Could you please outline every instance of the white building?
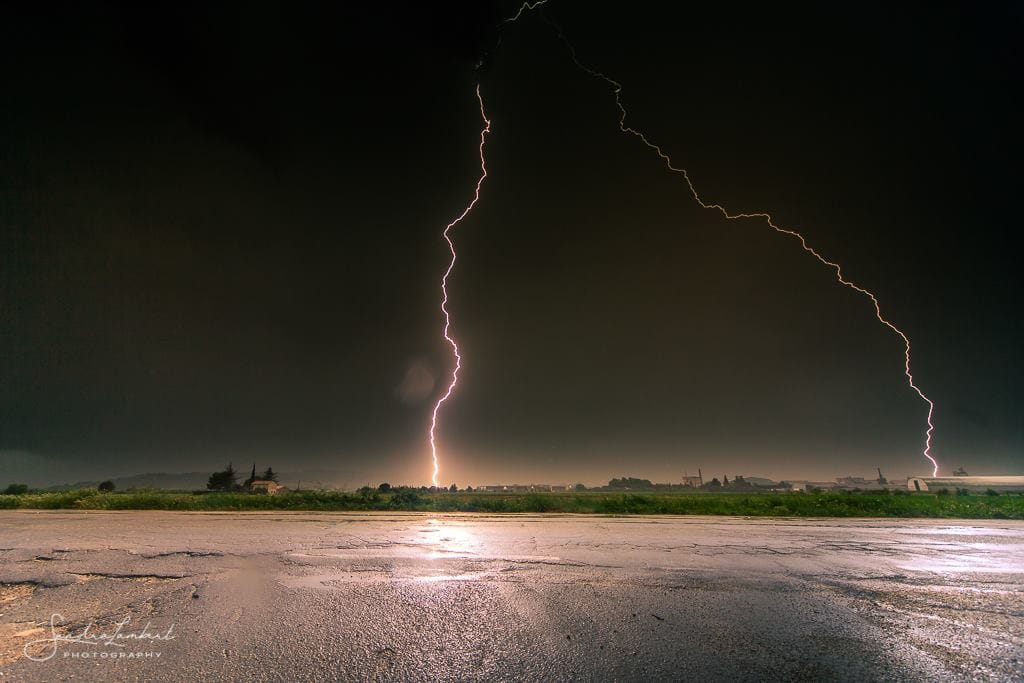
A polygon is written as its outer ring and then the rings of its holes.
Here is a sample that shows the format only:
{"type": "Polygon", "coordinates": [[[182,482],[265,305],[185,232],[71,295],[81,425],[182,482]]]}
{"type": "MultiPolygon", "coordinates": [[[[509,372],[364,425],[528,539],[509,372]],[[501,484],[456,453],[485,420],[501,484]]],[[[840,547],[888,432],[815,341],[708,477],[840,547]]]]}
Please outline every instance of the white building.
{"type": "Polygon", "coordinates": [[[274,495],[287,490],[285,487],[272,480],[253,480],[250,484],[250,491],[254,493],[265,493],[270,495],[274,495]]]}
{"type": "Polygon", "coordinates": [[[965,489],[972,493],[984,493],[989,489],[999,492],[1024,492],[1024,476],[1006,475],[997,475],[995,476],[961,476],[941,477],[915,476],[907,479],[907,488],[911,491],[924,491],[946,489],[952,492],[958,489],[965,489]]]}
{"type": "Polygon", "coordinates": [[[840,487],[835,481],[816,481],[804,480],[788,479],[784,481],[789,483],[791,487],[790,491],[804,491],[808,492],[816,490],[831,491],[840,487]]]}

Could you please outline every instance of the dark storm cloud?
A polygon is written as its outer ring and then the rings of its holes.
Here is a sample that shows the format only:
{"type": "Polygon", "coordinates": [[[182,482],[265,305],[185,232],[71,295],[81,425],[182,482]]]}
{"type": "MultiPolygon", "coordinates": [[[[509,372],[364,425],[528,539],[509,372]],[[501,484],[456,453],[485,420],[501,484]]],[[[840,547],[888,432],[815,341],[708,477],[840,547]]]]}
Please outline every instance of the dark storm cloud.
{"type": "MultiPolygon", "coordinates": [[[[443,416],[444,476],[463,482],[510,478],[596,481],[624,473],[671,479],[698,466],[762,474],[828,476],[880,466],[902,475],[921,468],[922,404],[905,386],[898,340],[874,321],[869,307],[793,244],[754,222],[726,223],[701,210],[643,146],[618,133],[611,91],[575,68],[548,26],[533,15],[496,33],[510,6],[467,4],[103,4],[7,9],[0,25],[6,102],[1,117],[0,450],[114,473],[212,468],[228,458],[269,460],[278,469],[333,468],[422,482],[428,475],[424,434],[430,397],[451,362],[440,336],[437,284],[446,253],[438,232],[471,197],[480,122],[472,90],[478,77],[493,124],[483,202],[456,232],[460,258],[452,283],[456,331],[466,351],[462,384],[443,416]]],[[[916,379],[937,404],[936,453],[946,466],[1018,471],[1024,430],[1020,417],[1021,348],[1013,160],[1020,152],[1020,14],[1011,7],[734,9],[596,8],[591,3],[551,2],[544,9],[573,38],[582,59],[622,81],[631,119],[691,170],[700,192],[737,210],[768,208],[878,294],[886,311],[914,341],[916,379]]]]}

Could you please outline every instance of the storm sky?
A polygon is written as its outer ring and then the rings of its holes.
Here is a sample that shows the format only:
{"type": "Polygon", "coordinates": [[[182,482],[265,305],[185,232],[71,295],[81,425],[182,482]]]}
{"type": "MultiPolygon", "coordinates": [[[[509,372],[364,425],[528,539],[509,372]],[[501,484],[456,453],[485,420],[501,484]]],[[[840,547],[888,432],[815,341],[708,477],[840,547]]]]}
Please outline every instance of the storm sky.
{"type": "MultiPolygon", "coordinates": [[[[441,334],[438,284],[448,256],[440,231],[469,201],[479,171],[477,81],[492,123],[482,200],[453,233],[459,259],[450,283],[452,320],[465,357],[459,387],[444,409],[439,432],[443,482],[602,482],[623,475],[675,482],[685,471],[793,478],[921,474],[926,405],[906,385],[900,339],[877,321],[868,299],[836,283],[832,272],[760,221],[728,221],[696,204],[682,182],[636,139],[619,133],[612,90],[574,66],[558,36],[537,12],[498,29],[516,5],[483,3],[281,4],[81,3],[4,9],[0,20],[3,96],[0,120],[0,454],[11,476],[52,483],[146,472],[209,471],[225,465],[337,471],[344,481],[429,483],[428,417],[452,364],[441,334]]],[[[690,8],[550,0],[543,13],[563,28],[583,61],[622,82],[630,120],[688,170],[702,196],[737,211],[768,210],[879,297],[885,314],[911,337],[915,381],[936,402],[934,452],[946,474],[961,464],[972,473],[1024,473],[1019,187],[1022,5],[879,4],[690,8]]]]}

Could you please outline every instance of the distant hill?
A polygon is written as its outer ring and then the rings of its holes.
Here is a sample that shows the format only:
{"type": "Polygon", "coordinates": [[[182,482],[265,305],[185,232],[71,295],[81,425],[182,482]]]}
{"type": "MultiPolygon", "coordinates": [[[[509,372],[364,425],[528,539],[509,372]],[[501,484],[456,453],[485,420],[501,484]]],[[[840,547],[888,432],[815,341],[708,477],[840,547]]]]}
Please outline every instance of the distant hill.
{"type": "MultiPolygon", "coordinates": [[[[188,472],[184,473],[149,473],[111,478],[117,490],[142,489],[155,489],[184,491],[205,490],[211,472],[188,472]]],[[[330,470],[304,470],[302,471],[282,472],[277,476],[282,484],[291,488],[350,488],[361,484],[353,473],[330,470]]],[[[44,489],[50,491],[62,491],[71,489],[96,487],[102,480],[88,480],[51,486],[44,489]]],[[[249,476],[249,470],[238,470],[240,483],[249,476]]]]}
{"type": "MultiPolygon", "coordinates": [[[[184,490],[188,491],[204,489],[211,473],[207,472],[190,472],[186,473],[148,473],[110,479],[118,490],[133,489],[144,489],[184,490]]],[[[70,489],[94,487],[99,484],[100,480],[94,481],[80,481],[68,484],[62,484],[48,487],[47,490],[57,491],[70,489]]]]}

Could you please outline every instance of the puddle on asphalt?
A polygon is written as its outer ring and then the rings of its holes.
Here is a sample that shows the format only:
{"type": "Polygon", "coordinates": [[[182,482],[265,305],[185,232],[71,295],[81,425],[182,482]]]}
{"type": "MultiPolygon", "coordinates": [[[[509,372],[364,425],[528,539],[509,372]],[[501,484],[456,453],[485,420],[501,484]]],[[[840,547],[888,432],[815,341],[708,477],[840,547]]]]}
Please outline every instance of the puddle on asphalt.
{"type": "Polygon", "coordinates": [[[1024,568],[1015,558],[994,556],[988,554],[982,555],[970,555],[946,554],[938,557],[917,558],[910,562],[895,565],[902,569],[912,571],[923,571],[937,573],[996,573],[1017,574],[1024,573],[1024,568]]]}
{"type": "Polygon", "coordinates": [[[423,583],[460,582],[473,582],[493,578],[498,572],[492,569],[477,572],[441,573],[422,573],[419,567],[401,567],[388,570],[375,569],[349,570],[340,569],[334,572],[313,574],[304,576],[282,576],[278,578],[279,583],[289,588],[308,589],[328,589],[345,584],[361,583],[400,582],[423,583]]]}

